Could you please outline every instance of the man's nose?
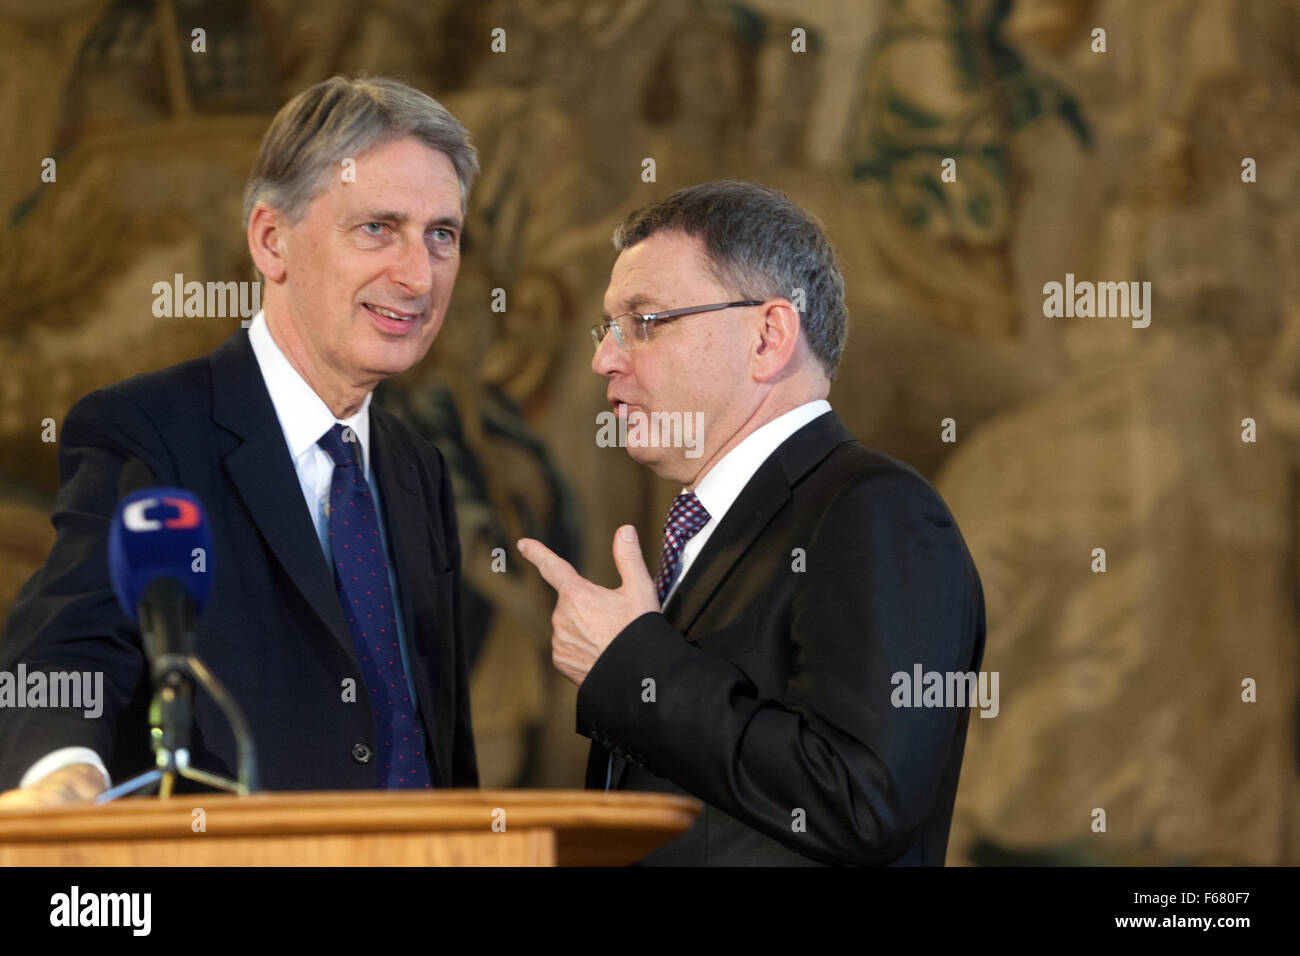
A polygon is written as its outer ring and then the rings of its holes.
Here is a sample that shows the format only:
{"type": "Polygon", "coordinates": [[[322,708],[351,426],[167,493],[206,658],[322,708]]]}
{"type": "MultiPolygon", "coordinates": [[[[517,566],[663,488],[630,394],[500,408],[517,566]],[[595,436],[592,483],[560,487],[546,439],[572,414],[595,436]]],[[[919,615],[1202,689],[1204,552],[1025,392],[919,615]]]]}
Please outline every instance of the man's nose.
{"type": "Polygon", "coordinates": [[[433,266],[429,250],[422,241],[404,243],[395,253],[397,258],[390,268],[389,273],[393,281],[401,286],[413,298],[427,296],[432,288],[433,280],[433,266]]]}
{"type": "Polygon", "coordinates": [[[629,353],[619,347],[612,331],[607,331],[605,335],[596,349],[591,365],[592,370],[599,375],[608,376],[621,371],[626,371],[630,365],[629,353]]]}

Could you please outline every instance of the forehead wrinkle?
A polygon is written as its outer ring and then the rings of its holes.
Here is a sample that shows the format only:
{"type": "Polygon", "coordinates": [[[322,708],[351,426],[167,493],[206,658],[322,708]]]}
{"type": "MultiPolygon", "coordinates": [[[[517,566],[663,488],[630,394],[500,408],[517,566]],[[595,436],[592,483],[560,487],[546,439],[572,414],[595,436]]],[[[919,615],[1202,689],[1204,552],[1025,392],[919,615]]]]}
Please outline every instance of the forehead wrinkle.
{"type": "Polygon", "coordinates": [[[406,214],[393,210],[389,210],[374,208],[363,208],[357,212],[357,216],[368,221],[390,221],[403,223],[407,222],[409,218],[406,214]]]}

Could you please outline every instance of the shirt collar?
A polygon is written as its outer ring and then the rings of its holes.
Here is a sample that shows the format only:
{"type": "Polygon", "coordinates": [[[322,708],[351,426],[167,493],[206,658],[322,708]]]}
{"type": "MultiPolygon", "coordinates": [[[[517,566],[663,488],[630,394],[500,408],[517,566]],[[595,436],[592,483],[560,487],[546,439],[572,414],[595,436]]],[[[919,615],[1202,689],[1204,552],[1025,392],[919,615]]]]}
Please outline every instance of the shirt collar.
{"type": "MultiPolygon", "coordinates": [[[[258,311],[248,329],[249,340],[264,379],[292,457],[295,461],[305,452],[314,447],[319,439],[338,421],[329,408],[286,358],[272,336],[263,311],[258,311]]],[[[359,411],[352,417],[341,421],[352,428],[360,442],[364,471],[370,474],[369,431],[369,409],[372,393],[367,393],[359,411]]]]}
{"type": "Polygon", "coordinates": [[[753,431],[711,468],[695,489],[696,495],[713,520],[720,520],[758,469],[784,441],[809,422],[831,410],[829,403],[823,399],[808,402],[781,415],[753,431]]]}

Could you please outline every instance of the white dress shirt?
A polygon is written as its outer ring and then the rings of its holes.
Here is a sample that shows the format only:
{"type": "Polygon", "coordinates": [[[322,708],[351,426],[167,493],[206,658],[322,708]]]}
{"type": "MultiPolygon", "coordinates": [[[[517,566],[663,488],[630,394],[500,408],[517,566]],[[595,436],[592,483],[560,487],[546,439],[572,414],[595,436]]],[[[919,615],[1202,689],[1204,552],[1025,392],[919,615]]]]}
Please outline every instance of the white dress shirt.
{"type": "Polygon", "coordinates": [[[783,442],[805,425],[832,409],[827,400],[814,400],[792,409],[755,430],[713,466],[693,490],[711,519],[684,545],[681,556],[681,571],[665,599],[665,606],[688,573],[693,562],[738,496],[760,467],[783,442]]]}
{"type": "MultiPolygon", "coordinates": [[[[259,311],[248,328],[248,337],[277,416],[318,538],[329,567],[333,567],[329,540],[328,511],[331,481],[335,466],[331,457],[317,442],[337,421],[329,408],[289,362],[272,337],[263,312],[259,311]]],[[[371,394],[367,394],[358,412],[341,423],[352,428],[359,442],[364,475],[372,493],[379,520],[380,535],[388,560],[389,578],[400,648],[408,684],[412,684],[400,602],[377,484],[374,480],[370,451],[369,414],[371,394]]],[[[97,766],[111,787],[111,780],[100,754],[86,747],[67,747],[56,750],[42,758],[26,771],[18,786],[26,786],[67,765],[82,762],[97,766]]],[[[411,685],[411,700],[420,707],[411,685]]]]}

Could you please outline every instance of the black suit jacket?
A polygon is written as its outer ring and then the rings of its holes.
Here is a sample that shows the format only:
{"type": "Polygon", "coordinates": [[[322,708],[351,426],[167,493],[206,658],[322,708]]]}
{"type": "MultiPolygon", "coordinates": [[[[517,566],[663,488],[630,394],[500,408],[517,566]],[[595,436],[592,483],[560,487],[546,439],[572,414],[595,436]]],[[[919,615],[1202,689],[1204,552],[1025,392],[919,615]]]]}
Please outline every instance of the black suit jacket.
{"type": "MultiPolygon", "coordinates": [[[[245,329],[209,355],[87,394],[68,411],[59,440],[60,487],[52,519],[58,537],[44,565],[19,593],[7,622],[0,669],[103,670],[106,707],[99,720],[68,710],[0,709],[0,788],[12,787],[35,760],[59,746],[85,745],[100,753],[116,783],[149,767],[147,707],[152,692],[139,637],[115,602],[108,573],[107,540],[123,465],[135,456],[151,469],[158,485],[179,486],[196,494],[205,506],[213,535],[211,596],[197,626],[196,652],[241,705],[252,727],[263,789],[356,789],[376,787],[375,730],[371,708],[332,573],[322,551],[279,423],[245,329]],[[346,678],[355,680],[356,702],[343,701],[346,678]]],[[[395,567],[409,659],[426,732],[435,786],[477,787],[460,612],[460,552],[448,471],[437,449],[371,402],[372,463],[395,567]]],[[[196,695],[192,764],[233,777],[237,769],[233,733],[207,694],[196,695]]]]}
{"type": "Polygon", "coordinates": [[[890,704],[896,671],[978,672],[985,639],[982,589],[962,537],[937,492],[909,466],[861,446],[832,411],[798,430],[761,465],[713,533],[664,609],[635,619],[599,657],[578,691],[577,732],[593,738],[586,785],[604,788],[610,751],[614,756],[611,788],[691,794],[707,803],[693,827],[643,860],[649,864],[943,864],[970,708],[896,708],[890,704]]]}

